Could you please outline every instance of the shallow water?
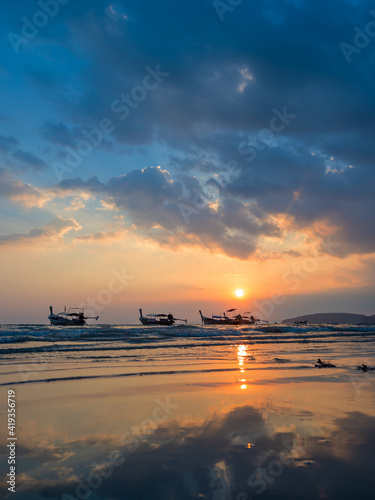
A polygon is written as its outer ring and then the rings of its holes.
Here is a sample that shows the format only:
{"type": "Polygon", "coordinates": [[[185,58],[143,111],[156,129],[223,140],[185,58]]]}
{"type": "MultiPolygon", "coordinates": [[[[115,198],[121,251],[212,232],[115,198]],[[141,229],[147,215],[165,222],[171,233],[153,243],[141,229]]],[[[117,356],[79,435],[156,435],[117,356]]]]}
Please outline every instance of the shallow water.
{"type": "MultiPolygon", "coordinates": [[[[373,477],[375,434],[374,384],[375,372],[361,373],[356,366],[362,363],[375,366],[375,325],[273,325],[269,327],[234,327],[194,326],[154,327],[97,325],[80,328],[51,327],[34,325],[3,325],[0,329],[0,374],[1,412],[6,414],[6,395],[8,390],[16,391],[17,413],[17,484],[15,498],[38,500],[43,498],[138,499],[186,499],[195,498],[244,500],[258,498],[352,499],[362,495],[372,498],[375,484],[373,477]],[[335,364],[336,368],[319,369],[314,366],[318,358],[335,364]],[[275,326],[282,332],[272,333],[275,326]]],[[[8,469],[4,433],[2,432],[0,461],[3,479],[8,469]]]]}

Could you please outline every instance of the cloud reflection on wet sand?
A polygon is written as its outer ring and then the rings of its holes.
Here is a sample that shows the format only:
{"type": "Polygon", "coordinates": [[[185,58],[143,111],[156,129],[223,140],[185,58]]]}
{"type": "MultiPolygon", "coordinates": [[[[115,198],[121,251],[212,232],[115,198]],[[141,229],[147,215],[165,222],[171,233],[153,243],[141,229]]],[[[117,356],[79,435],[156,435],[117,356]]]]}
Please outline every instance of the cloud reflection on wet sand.
{"type": "MultiPolygon", "coordinates": [[[[33,461],[38,461],[44,465],[32,474],[25,474],[20,479],[19,498],[56,498],[66,494],[77,498],[77,491],[86,498],[137,499],[188,499],[195,498],[243,500],[256,497],[285,499],[298,498],[352,499],[364,495],[371,498],[374,484],[371,468],[375,443],[375,417],[358,412],[352,412],[333,421],[334,427],[325,433],[314,432],[301,434],[292,423],[289,430],[279,431],[269,427],[266,414],[253,406],[246,405],[237,407],[221,416],[215,416],[203,423],[183,425],[176,418],[166,426],[161,426],[134,447],[130,440],[119,450],[124,459],[120,465],[115,465],[111,470],[101,467],[102,479],[99,488],[87,488],[87,477],[91,474],[91,484],[96,484],[92,479],[112,451],[115,440],[100,436],[65,444],[66,452],[69,448],[72,453],[64,454],[61,449],[23,449],[19,451],[33,461]],[[78,473],[69,466],[71,455],[75,455],[74,461],[85,456],[89,448],[89,458],[78,473]]],[[[309,412],[300,417],[309,419],[318,418],[309,412]]],[[[321,428],[328,427],[324,422],[321,428]]]]}

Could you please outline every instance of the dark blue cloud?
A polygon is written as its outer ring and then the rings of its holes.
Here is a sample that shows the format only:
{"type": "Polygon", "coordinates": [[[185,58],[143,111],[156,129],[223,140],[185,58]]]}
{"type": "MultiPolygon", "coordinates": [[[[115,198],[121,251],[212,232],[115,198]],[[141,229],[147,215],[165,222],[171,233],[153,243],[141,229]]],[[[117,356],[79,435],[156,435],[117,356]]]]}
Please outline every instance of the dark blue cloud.
{"type": "Polygon", "coordinates": [[[39,158],[34,154],[28,151],[25,151],[21,149],[17,149],[13,154],[13,158],[19,161],[22,165],[27,165],[25,166],[30,167],[35,170],[42,170],[46,168],[47,166],[44,160],[43,160],[39,158]]]}
{"type": "MultiPolygon", "coordinates": [[[[118,207],[135,215],[138,192],[144,204],[141,219],[143,223],[148,217],[167,231],[182,224],[175,212],[176,188],[156,177],[152,179],[136,170],[132,163],[140,159],[133,154],[135,148],[142,147],[152,162],[170,170],[176,182],[183,174],[196,180],[197,189],[209,198],[212,187],[219,190],[221,212],[213,214],[208,206],[190,227],[201,239],[206,238],[233,246],[249,245],[248,251],[238,251],[242,257],[253,253],[257,236],[264,234],[282,235],[266,224],[269,216],[289,214],[297,230],[309,230],[316,221],[325,221],[340,243],[339,255],[373,252],[375,247],[374,223],[370,215],[375,209],[371,188],[374,184],[373,139],[375,108],[374,80],[375,40],[369,23],[375,21],[371,1],[310,2],[305,0],[243,2],[219,16],[212,1],[206,0],[193,4],[184,1],[140,2],[133,0],[95,3],[83,0],[60,6],[59,12],[14,55],[10,42],[5,57],[8,74],[24,81],[23,96],[40,96],[25,101],[35,117],[40,140],[54,149],[56,159],[61,159],[64,146],[72,147],[82,140],[81,130],[95,128],[104,117],[112,120],[114,128],[109,139],[100,143],[86,162],[89,176],[99,173],[100,164],[93,166],[102,149],[112,146],[113,165],[100,170],[107,195],[113,196],[118,207]],[[144,86],[148,68],[166,74],[152,89],[144,86]],[[160,221],[147,211],[162,200],[164,204],[160,221]],[[349,62],[342,49],[343,42],[355,48],[349,62]],[[284,123],[278,115],[285,109],[293,118],[284,123]],[[250,228],[248,219],[258,216],[262,222],[250,228]],[[124,181],[118,177],[119,167],[130,175],[124,181]],[[123,150],[130,152],[125,167],[121,154],[123,150]],[[244,215],[245,206],[251,206],[251,216],[244,215]],[[40,106],[44,111],[40,117],[36,111],[40,106]],[[128,192],[128,181],[135,192],[128,192]],[[213,220],[221,222],[212,229],[213,220]],[[159,148],[164,163],[159,161],[159,148]]],[[[21,33],[23,16],[32,21],[39,4],[6,1],[7,20],[2,22],[8,31],[21,33]]]]}
{"type": "Polygon", "coordinates": [[[6,136],[1,134],[0,137],[0,151],[3,153],[7,153],[10,151],[19,144],[19,143],[18,139],[12,136],[6,136]]]}

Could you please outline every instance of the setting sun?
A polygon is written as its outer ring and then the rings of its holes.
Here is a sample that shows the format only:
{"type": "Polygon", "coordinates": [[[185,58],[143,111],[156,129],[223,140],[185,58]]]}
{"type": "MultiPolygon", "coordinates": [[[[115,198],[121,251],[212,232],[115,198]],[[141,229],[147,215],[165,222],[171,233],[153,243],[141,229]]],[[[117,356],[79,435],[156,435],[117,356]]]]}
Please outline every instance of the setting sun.
{"type": "Polygon", "coordinates": [[[240,298],[241,297],[243,297],[244,293],[245,292],[241,289],[237,289],[235,292],[235,295],[240,298]]]}

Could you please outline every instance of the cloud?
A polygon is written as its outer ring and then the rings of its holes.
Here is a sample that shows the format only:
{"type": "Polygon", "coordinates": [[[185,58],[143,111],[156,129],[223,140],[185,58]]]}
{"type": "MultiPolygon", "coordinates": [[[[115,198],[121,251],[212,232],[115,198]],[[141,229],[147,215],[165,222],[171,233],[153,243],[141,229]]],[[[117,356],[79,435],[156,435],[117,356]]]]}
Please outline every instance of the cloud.
{"type": "MultiPolygon", "coordinates": [[[[144,143],[150,141],[156,128],[160,139],[171,142],[183,133],[198,143],[199,138],[193,139],[197,126],[206,125],[208,133],[219,129],[245,131],[258,130],[266,126],[273,105],[282,105],[294,102],[297,114],[304,117],[299,126],[300,131],[326,132],[346,128],[354,117],[363,123],[371,117],[352,99],[348,99],[343,107],[343,97],[349,97],[354,86],[360,81],[362,70],[359,74],[345,62],[338,44],[352,35],[353,23],[365,21],[370,16],[371,4],[367,1],[355,7],[335,1],[325,6],[325,15],[323,20],[319,4],[301,2],[299,6],[292,2],[260,1],[255,5],[241,5],[230,14],[225,25],[220,23],[211,2],[201,2],[198,15],[186,5],[176,5],[169,0],[161,31],[154,22],[162,15],[159,6],[148,2],[147,14],[134,2],[118,2],[116,8],[110,6],[104,14],[103,9],[90,6],[90,16],[87,15],[87,2],[74,9],[75,15],[69,19],[70,34],[65,41],[68,47],[80,46],[91,66],[80,76],[86,90],[71,106],[72,115],[79,112],[84,120],[95,122],[107,114],[112,100],[122,93],[129,93],[142,79],[146,64],[160,64],[162,69],[171,73],[167,80],[154,93],[150,93],[144,106],[138,106],[131,120],[126,120],[117,128],[116,135],[121,142],[144,143]],[[178,38],[172,49],[170,41],[178,38]],[[119,14],[125,12],[128,22],[119,14]],[[110,78],[117,73],[119,78],[110,78]]],[[[364,53],[362,63],[368,72],[370,62],[364,53]]],[[[45,74],[34,70],[42,82],[46,80],[45,74]]],[[[361,94],[357,100],[368,99],[368,95],[361,94]]],[[[370,88],[370,81],[365,85],[370,88]]]]}
{"type": "MultiPolygon", "coordinates": [[[[86,181],[75,179],[63,181],[55,189],[57,194],[65,192],[73,194],[80,190],[98,197],[104,208],[117,210],[127,215],[140,233],[164,245],[177,248],[182,245],[199,245],[214,252],[218,251],[243,260],[255,254],[260,243],[266,236],[282,240],[288,232],[303,232],[318,244],[323,243],[329,232],[334,243],[328,252],[341,258],[353,254],[373,253],[375,246],[375,221],[371,215],[375,210],[375,200],[372,193],[372,171],[361,168],[338,169],[334,171],[327,170],[325,155],[319,154],[313,155],[288,143],[281,146],[265,147],[257,159],[246,169],[240,168],[223,182],[225,174],[206,178],[203,183],[191,175],[176,175],[174,179],[166,169],[152,167],[133,171],[125,175],[111,178],[104,184],[95,177],[86,181]],[[288,225],[283,224],[283,220],[288,220],[288,225]]],[[[287,254],[299,256],[298,250],[290,248],[281,252],[280,256],[287,254]]],[[[327,252],[323,244],[321,251],[327,252]]]]}
{"type": "Polygon", "coordinates": [[[253,215],[251,205],[228,199],[218,206],[212,207],[198,180],[192,177],[182,176],[174,180],[169,172],[158,167],[151,167],[133,171],[125,175],[109,179],[107,183],[101,183],[96,177],[85,181],[78,179],[62,181],[53,189],[57,196],[82,191],[104,198],[106,204],[112,206],[126,214],[137,233],[162,245],[174,248],[182,246],[199,246],[211,251],[242,259],[246,259],[256,251],[256,239],[263,235],[281,237],[281,231],[273,222],[263,219],[260,213],[253,215]]]}
{"type": "Polygon", "coordinates": [[[41,159],[37,157],[37,156],[30,152],[19,149],[12,154],[13,158],[21,162],[22,164],[35,170],[43,170],[47,168],[47,165],[44,160],[41,159]]]}
{"type": "Polygon", "coordinates": [[[5,236],[0,236],[0,245],[26,245],[37,244],[43,246],[47,245],[47,246],[59,244],[60,246],[63,242],[63,236],[72,230],[77,231],[83,228],[78,222],[71,218],[67,219],[57,216],[52,222],[39,228],[32,229],[29,233],[19,234],[12,234],[5,236]]]}
{"type": "Polygon", "coordinates": [[[45,161],[37,156],[33,153],[19,148],[19,141],[16,137],[12,136],[7,136],[0,134],[0,152],[5,155],[8,161],[11,160],[15,160],[17,165],[21,165],[22,167],[31,168],[35,171],[39,171],[44,170],[48,167],[45,161]]]}
{"type": "Polygon", "coordinates": [[[61,122],[56,123],[46,122],[41,129],[41,133],[44,138],[53,143],[59,145],[65,146],[75,142],[74,138],[75,136],[74,132],[68,128],[66,124],[61,122]]]}
{"type": "Polygon", "coordinates": [[[99,232],[76,237],[75,241],[91,242],[96,243],[103,243],[107,244],[117,240],[123,239],[126,233],[125,229],[120,231],[99,232]]]}
{"type": "Polygon", "coordinates": [[[10,151],[19,144],[19,143],[18,139],[13,136],[6,136],[2,134],[0,134],[0,151],[4,153],[8,153],[10,151]]]}
{"type": "MultiPolygon", "coordinates": [[[[225,197],[256,202],[257,206],[262,213],[269,216],[288,215],[292,222],[290,230],[305,232],[318,240],[330,232],[336,245],[334,253],[341,258],[351,254],[372,253],[375,248],[375,221],[371,214],[375,212],[375,199],[372,192],[372,187],[375,179],[373,170],[360,165],[350,168],[341,168],[339,158],[330,162],[338,166],[334,171],[327,169],[327,155],[320,153],[312,155],[301,147],[296,148],[296,144],[287,143],[281,146],[265,147],[248,167],[241,169],[241,173],[221,190],[221,195],[225,197]],[[325,235],[319,232],[319,222],[324,223],[325,235]]],[[[215,179],[211,178],[210,182],[215,184],[215,179]]]]}
{"type": "MultiPolygon", "coordinates": [[[[347,62],[340,48],[342,42],[353,43],[355,25],[362,29],[371,18],[371,1],[356,2],[288,1],[266,0],[243,2],[226,12],[222,23],[211,0],[200,2],[198,10],[192,10],[189,4],[167,0],[162,10],[156,2],[117,1],[104,7],[84,0],[60,9],[59,15],[39,32],[22,50],[28,55],[24,64],[28,93],[31,86],[37,97],[36,106],[47,99],[53,110],[36,129],[61,160],[61,146],[74,146],[83,138],[82,129],[92,130],[106,116],[116,125],[110,139],[117,143],[112,155],[116,167],[103,169],[99,149],[108,148],[111,143],[104,139],[87,162],[94,176],[94,163],[102,180],[68,180],[60,187],[67,192],[70,181],[74,193],[80,186],[102,199],[103,207],[113,207],[127,214],[143,235],[168,246],[195,245],[243,259],[253,255],[263,235],[283,239],[283,229],[274,221],[287,214],[293,231],[304,232],[319,242],[318,222],[324,224],[335,236],[337,256],[372,253],[375,248],[375,202],[372,191],[375,180],[373,145],[375,102],[373,88],[375,43],[373,39],[347,62]],[[111,108],[111,103],[122,95],[129,96],[141,85],[148,66],[155,69],[158,65],[168,76],[140,102],[132,99],[128,118],[122,119],[111,108]],[[139,164],[138,146],[153,160],[163,147],[167,159],[162,165],[171,172],[172,185],[148,169],[143,175],[134,169],[139,164]],[[296,117],[287,124],[277,120],[280,133],[266,132],[277,111],[285,108],[296,117]],[[124,170],[119,170],[123,160],[114,151],[132,151],[124,170]],[[228,162],[237,164],[237,173],[226,175],[228,162]],[[197,210],[194,196],[202,197],[206,204],[197,210]],[[242,145],[257,155],[250,161],[242,145]],[[220,191],[215,200],[211,198],[211,190],[220,191]],[[117,176],[120,171],[128,171],[126,178],[117,176]],[[184,217],[180,210],[184,204],[187,208],[184,217]],[[184,198],[184,185],[189,197],[184,198]]],[[[15,151],[18,160],[33,168],[45,168],[44,160],[22,149],[8,136],[0,136],[0,148],[7,152],[15,151]]],[[[32,18],[35,7],[6,2],[11,30],[19,29],[15,21],[23,16],[32,18]]]]}
{"type": "Polygon", "coordinates": [[[74,198],[72,201],[70,206],[65,207],[65,210],[68,211],[77,211],[83,208],[85,208],[85,204],[81,198],[74,198]]]}
{"type": "Polygon", "coordinates": [[[80,478],[72,474],[70,469],[66,469],[63,467],[59,467],[54,471],[57,476],[56,478],[48,478],[48,477],[36,479],[26,473],[21,473],[19,479],[19,492],[20,498],[29,498],[37,494],[42,497],[51,497],[49,498],[64,496],[66,490],[73,490],[80,478]],[[70,476],[64,478],[64,474],[70,476]]]}
{"type": "MultiPolygon", "coordinates": [[[[97,124],[108,112],[117,125],[113,135],[117,142],[126,146],[151,145],[155,139],[168,147],[171,171],[203,175],[220,173],[227,161],[237,161],[241,174],[221,190],[220,211],[215,215],[205,208],[189,224],[188,231],[206,248],[218,245],[226,253],[244,256],[254,252],[254,241],[243,235],[272,232],[267,223],[268,217],[288,213],[293,218],[295,230],[307,231],[316,221],[325,220],[333,228],[340,247],[337,256],[373,251],[375,244],[374,222],[370,215],[375,209],[370,186],[374,185],[372,133],[375,102],[371,86],[373,70],[371,64],[372,44],[348,65],[338,45],[353,36],[353,24],[363,25],[370,19],[371,3],[366,1],[358,5],[334,1],[327,5],[322,18],[321,3],[262,1],[255,5],[241,4],[221,24],[211,3],[201,2],[198,15],[186,6],[169,2],[161,31],[154,22],[161,15],[159,6],[148,3],[147,13],[135,2],[120,2],[104,11],[92,8],[90,15],[83,17],[83,8],[76,8],[76,16],[70,20],[71,36],[67,41],[82,46],[91,65],[81,76],[81,84],[88,90],[66,110],[73,117],[79,116],[83,123],[97,124]],[[135,103],[129,119],[121,120],[110,111],[111,101],[123,94],[130,94],[134,86],[141,84],[146,65],[156,66],[171,74],[142,103],[135,103]],[[296,118],[267,142],[262,142],[260,132],[269,126],[275,108],[282,111],[285,106],[296,118]],[[252,163],[237,149],[243,141],[250,147],[258,146],[256,158],[252,163]],[[246,206],[250,201],[258,210],[262,220],[260,224],[248,216],[246,206]],[[171,42],[178,36],[178,41],[171,50],[171,42]],[[340,170],[348,165],[355,166],[352,170],[340,170]],[[361,88],[353,100],[353,89],[361,88]],[[204,231],[199,221],[209,224],[204,231]],[[300,193],[298,200],[293,200],[296,192],[300,193]],[[103,15],[107,24],[102,28],[103,15]]],[[[136,224],[146,226],[145,213],[159,207],[151,219],[167,231],[184,224],[179,214],[176,190],[165,184],[148,185],[146,174],[138,178],[144,185],[140,191],[133,173],[127,180],[135,191],[133,196],[120,179],[109,179],[105,191],[114,198],[117,207],[131,212],[136,224]],[[163,196],[165,207],[159,203],[163,196]]],[[[50,137],[60,140],[68,133],[66,124],[50,127],[50,137]]],[[[164,233],[163,240],[181,241],[182,237],[170,236],[164,233]]]]}
{"type": "Polygon", "coordinates": [[[29,184],[26,184],[19,180],[14,180],[12,179],[9,171],[0,168],[0,196],[6,197],[13,201],[21,203],[24,206],[28,208],[35,206],[41,208],[53,197],[48,193],[29,184]]]}

